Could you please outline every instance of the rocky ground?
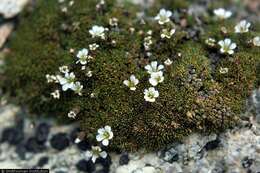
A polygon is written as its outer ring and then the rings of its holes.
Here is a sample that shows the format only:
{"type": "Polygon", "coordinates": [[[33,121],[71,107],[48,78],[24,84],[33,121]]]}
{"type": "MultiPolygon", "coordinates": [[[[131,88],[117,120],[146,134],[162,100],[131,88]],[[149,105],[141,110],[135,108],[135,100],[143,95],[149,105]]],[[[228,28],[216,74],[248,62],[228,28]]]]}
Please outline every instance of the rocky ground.
{"type": "MultiPolygon", "coordinates": [[[[260,89],[254,91],[251,97],[248,101],[248,110],[244,117],[245,121],[238,127],[232,130],[228,130],[221,134],[213,134],[209,136],[204,136],[197,134],[193,134],[180,143],[175,143],[168,147],[157,152],[151,153],[147,153],[140,151],[137,153],[109,153],[109,157],[105,159],[98,159],[95,164],[85,159],[84,154],[86,150],[90,149],[91,144],[87,141],[82,141],[77,144],[74,143],[78,130],[78,124],[67,125],[65,126],[58,125],[49,119],[28,119],[27,112],[23,108],[8,104],[3,97],[1,98],[0,117],[0,168],[46,168],[55,173],[75,173],[79,172],[100,173],[196,173],[260,173],[260,89]]],[[[4,44],[14,28],[15,17],[21,10],[26,3],[26,0],[1,0],[0,5],[0,11],[2,18],[0,28],[0,47],[4,46],[0,55],[0,59],[3,55],[8,50],[4,44]]],[[[256,10],[260,7],[247,2],[252,10],[256,10]]],[[[200,7],[193,7],[193,10],[200,7]]]]}

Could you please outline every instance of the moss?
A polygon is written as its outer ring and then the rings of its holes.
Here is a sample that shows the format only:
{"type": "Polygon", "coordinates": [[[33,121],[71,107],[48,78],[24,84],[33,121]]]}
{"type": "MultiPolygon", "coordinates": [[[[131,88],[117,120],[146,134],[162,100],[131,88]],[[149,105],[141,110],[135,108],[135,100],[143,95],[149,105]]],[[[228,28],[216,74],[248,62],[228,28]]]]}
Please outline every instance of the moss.
{"type": "MultiPolygon", "coordinates": [[[[260,33],[255,32],[239,36],[235,35],[231,31],[234,21],[230,20],[223,24],[230,32],[226,35],[222,35],[220,26],[209,20],[205,29],[205,34],[199,36],[198,41],[187,39],[187,29],[171,23],[166,26],[167,28],[176,27],[176,32],[173,38],[166,40],[160,39],[161,26],[149,19],[143,18],[146,24],[142,24],[141,19],[136,18],[136,13],[140,11],[139,7],[129,4],[117,6],[115,1],[109,1],[102,9],[96,10],[96,0],[77,0],[73,6],[68,8],[68,13],[62,13],[59,4],[55,1],[50,0],[46,1],[42,0],[32,14],[25,12],[20,25],[10,44],[11,52],[6,59],[5,73],[1,85],[10,97],[19,104],[26,105],[32,113],[54,116],[60,118],[63,122],[68,121],[67,114],[72,109],[80,110],[75,121],[80,121],[82,130],[87,133],[89,138],[93,138],[96,134],[97,129],[105,125],[111,125],[115,136],[110,147],[114,149],[131,150],[142,148],[149,150],[154,150],[178,140],[193,132],[209,133],[218,132],[235,125],[239,120],[239,114],[243,112],[245,99],[259,80],[259,48],[250,47],[245,41],[260,33]],[[45,74],[57,74],[58,68],[63,65],[68,65],[71,71],[75,73],[78,80],[84,85],[83,96],[77,96],[72,91],[61,92],[61,100],[55,100],[49,94],[61,86],[55,84],[47,84],[45,74]],[[144,66],[155,59],[161,64],[169,57],[174,63],[166,68],[164,73],[165,81],[156,87],[161,95],[154,103],[145,102],[143,93],[144,89],[150,87],[148,80],[150,76],[144,71],[144,66]],[[99,50],[92,54],[94,60],[86,67],[94,71],[92,78],[86,77],[86,71],[82,71],[76,63],[75,53],[68,52],[72,47],[77,51],[94,42],[100,44],[99,50]],[[218,48],[208,48],[204,42],[205,38],[212,37],[218,40],[225,38],[225,36],[231,37],[239,46],[239,50],[232,56],[225,56],[218,54],[218,48]],[[91,37],[88,31],[95,24],[110,28],[105,41],[91,37]],[[153,43],[151,49],[152,56],[148,57],[144,50],[143,41],[148,30],[153,30],[153,43]],[[130,91],[122,82],[134,73],[140,81],[135,92],[130,91]],[[108,21],[112,17],[117,17],[119,21],[119,28],[109,27],[108,21]],[[218,72],[221,67],[228,67],[229,71],[226,75],[218,72]],[[218,61],[214,63],[211,57],[212,52],[217,55],[218,61]],[[130,32],[131,27],[135,27],[135,32],[130,32]],[[116,41],[115,45],[112,40],[116,41]]],[[[164,1],[168,8],[187,8],[188,2],[182,4],[176,0],[176,6],[167,5],[170,1],[164,1]]],[[[154,17],[161,5],[159,0],[149,13],[154,17]]]]}

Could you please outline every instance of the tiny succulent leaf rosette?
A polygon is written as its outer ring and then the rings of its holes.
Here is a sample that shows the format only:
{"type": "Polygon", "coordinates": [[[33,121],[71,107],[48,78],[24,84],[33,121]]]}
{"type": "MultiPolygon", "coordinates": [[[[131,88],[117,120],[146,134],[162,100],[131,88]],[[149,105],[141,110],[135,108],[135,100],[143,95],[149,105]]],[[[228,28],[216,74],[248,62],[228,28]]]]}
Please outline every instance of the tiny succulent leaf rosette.
{"type": "Polygon", "coordinates": [[[161,38],[163,39],[168,38],[166,39],[170,39],[175,32],[177,30],[173,29],[169,29],[171,30],[165,29],[163,29],[161,33],[161,38]]]}
{"type": "Polygon", "coordinates": [[[92,51],[95,51],[98,47],[99,49],[99,45],[95,43],[89,45],[89,49],[92,51]]]}
{"type": "Polygon", "coordinates": [[[173,62],[172,60],[168,58],[168,59],[164,61],[164,63],[166,66],[170,66],[173,62]]]}
{"type": "Polygon", "coordinates": [[[172,16],[172,12],[164,9],[161,9],[159,13],[155,18],[155,20],[157,20],[160,25],[163,25],[169,22],[170,22],[170,17],[172,16]]]}
{"type": "Polygon", "coordinates": [[[129,80],[125,80],[123,81],[124,85],[128,86],[130,89],[130,90],[135,91],[136,89],[136,87],[139,82],[139,80],[133,75],[131,75],[129,80]]]}
{"type": "Polygon", "coordinates": [[[113,133],[110,126],[106,126],[103,128],[98,129],[98,133],[96,137],[96,139],[97,141],[102,143],[102,145],[107,146],[109,145],[109,139],[110,141],[113,137],[113,133]]]}
{"type": "Polygon", "coordinates": [[[159,93],[154,87],[150,87],[150,88],[144,90],[144,97],[145,101],[150,102],[155,102],[157,97],[159,97],[159,93]]]}
{"type": "Polygon", "coordinates": [[[46,76],[45,76],[47,80],[47,83],[52,83],[53,82],[58,83],[59,82],[57,78],[57,76],[53,75],[46,74],[46,76]]]}
{"type": "Polygon", "coordinates": [[[218,43],[221,47],[220,52],[224,54],[228,54],[230,55],[234,53],[234,49],[237,47],[236,43],[232,43],[231,39],[227,38],[225,39],[218,42],[218,43]]]}
{"type": "Polygon", "coordinates": [[[149,74],[151,74],[157,72],[158,72],[164,69],[164,66],[162,65],[158,65],[158,62],[156,61],[152,61],[151,63],[145,66],[145,68],[149,74]]]}
{"type": "Polygon", "coordinates": [[[71,111],[68,113],[68,117],[71,118],[75,119],[77,114],[73,111],[71,111]]]}
{"type": "Polygon", "coordinates": [[[103,150],[98,146],[92,146],[91,150],[86,151],[85,156],[87,160],[90,160],[91,159],[94,164],[99,157],[106,159],[105,158],[107,157],[107,153],[105,151],[101,151],[103,150]]]}
{"type": "Polygon", "coordinates": [[[51,96],[55,99],[59,99],[60,97],[60,91],[59,90],[55,90],[55,91],[51,93],[51,96]]]}
{"type": "Polygon", "coordinates": [[[163,72],[161,71],[157,72],[155,72],[151,74],[149,81],[152,86],[157,86],[158,84],[163,82],[164,80],[163,72]]]}
{"type": "Polygon", "coordinates": [[[105,28],[103,26],[99,26],[95,25],[89,30],[89,32],[93,38],[98,37],[102,38],[100,39],[105,39],[105,28]]]}
{"type": "Polygon", "coordinates": [[[64,66],[66,65],[59,67],[59,71],[62,73],[67,74],[65,73],[69,73],[69,69],[68,66],[64,66]]]}
{"type": "Polygon", "coordinates": [[[217,17],[217,18],[222,19],[220,20],[226,19],[231,17],[232,13],[231,11],[228,11],[223,8],[220,8],[216,9],[213,11],[214,13],[217,17]]]}
{"type": "Polygon", "coordinates": [[[247,20],[243,20],[241,21],[236,25],[234,29],[235,29],[235,33],[244,33],[248,32],[251,25],[251,23],[246,21],[247,20]]]}

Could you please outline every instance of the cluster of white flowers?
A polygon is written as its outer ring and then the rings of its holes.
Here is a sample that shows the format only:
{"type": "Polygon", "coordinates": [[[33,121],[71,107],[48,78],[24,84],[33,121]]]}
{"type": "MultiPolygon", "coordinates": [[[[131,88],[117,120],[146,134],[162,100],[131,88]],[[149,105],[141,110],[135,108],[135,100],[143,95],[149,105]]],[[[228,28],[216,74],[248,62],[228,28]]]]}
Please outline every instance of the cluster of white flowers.
{"type": "MultiPolygon", "coordinates": [[[[148,74],[150,74],[150,76],[149,81],[152,86],[156,86],[164,81],[164,78],[162,70],[164,69],[164,66],[162,65],[158,65],[158,62],[156,61],[152,61],[151,63],[145,66],[145,70],[146,69],[148,74]]],[[[144,99],[149,102],[155,102],[155,100],[158,96],[159,98],[159,92],[153,87],[149,87],[151,88],[145,89],[144,94],[144,99]]]]}
{"type": "Polygon", "coordinates": [[[219,8],[214,10],[214,14],[215,14],[217,18],[222,19],[220,20],[226,19],[231,17],[232,13],[231,11],[228,11],[222,8],[219,8]]]}
{"type": "MultiPolygon", "coordinates": [[[[103,128],[98,129],[98,133],[96,137],[96,139],[97,141],[102,143],[103,146],[108,146],[109,144],[109,139],[110,141],[113,137],[114,136],[112,130],[110,126],[106,126],[103,128]]],[[[106,159],[107,155],[106,151],[102,151],[101,147],[99,146],[92,146],[91,150],[86,151],[85,156],[87,160],[91,159],[94,164],[99,157],[106,159]]]]}
{"type": "MultiPolygon", "coordinates": [[[[217,43],[220,47],[220,52],[224,54],[228,54],[230,55],[234,53],[234,49],[238,48],[237,47],[236,43],[232,43],[231,39],[227,38],[223,39],[225,40],[221,40],[217,43]]],[[[245,33],[249,32],[249,29],[251,25],[251,23],[245,20],[241,20],[240,22],[235,25],[234,30],[235,33],[245,33]]],[[[214,14],[220,19],[226,19],[230,17],[231,17],[232,13],[231,11],[228,11],[222,8],[220,8],[214,10],[214,14]]],[[[255,46],[260,46],[260,38],[259,36],[255,36],[250,42],[255,46]]],[[[207,38],[205,42],[208,46],[214,47],[216,42],[215,39],[211,38],[207,38]]]]}
{"type": "Polygon", "coordinates": [[[60,85],[62,85],[62,89],[63,91],[67,91],[69,89],[73,90],[76,93],[82,96],[81,91],[83,87],[84,86],[79,83],[81,82],[76,81],[76,78],[74,73],[72,72],[68,72],[63,75],[65,76],[57,75],[58,82],[59,80],[60,85]]]}
{"type": "MultiPolygon", "coordinates": [[[[76,78],[74,73],[73,72],[69,72],[69,68],[66,66],[62,66],[58,68],[63,75],[51,75],[47,74],[46,77],[48,83],[49,83],[53,82],[58,83],[62,86],[62,90],[65,91],[66,91],[69,89],[73,90],[73,91],[79,95],[82,95],[81,90],[82,92],[83,86],[80,82],[76,81],[76,78]]],[[[58,99],[60,98],[60,92],[59,90],[55,90],[55,91],[51,93],[51,95],[53,98],[58,99]]]]}

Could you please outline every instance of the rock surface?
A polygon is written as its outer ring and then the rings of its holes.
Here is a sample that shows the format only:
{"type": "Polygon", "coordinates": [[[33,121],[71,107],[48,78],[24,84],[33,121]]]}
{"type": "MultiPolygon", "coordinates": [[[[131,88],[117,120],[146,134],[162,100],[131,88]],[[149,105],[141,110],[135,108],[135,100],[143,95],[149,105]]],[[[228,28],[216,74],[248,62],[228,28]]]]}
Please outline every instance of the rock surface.
{"type": "Polygon", "coordinates": [[[0,5],[0,14],[3,15],[4,18],[11,18],[15,16],[20,12],[21,12],[21,11],[28,2],[30,0],[1,0],[0,5]]]}

